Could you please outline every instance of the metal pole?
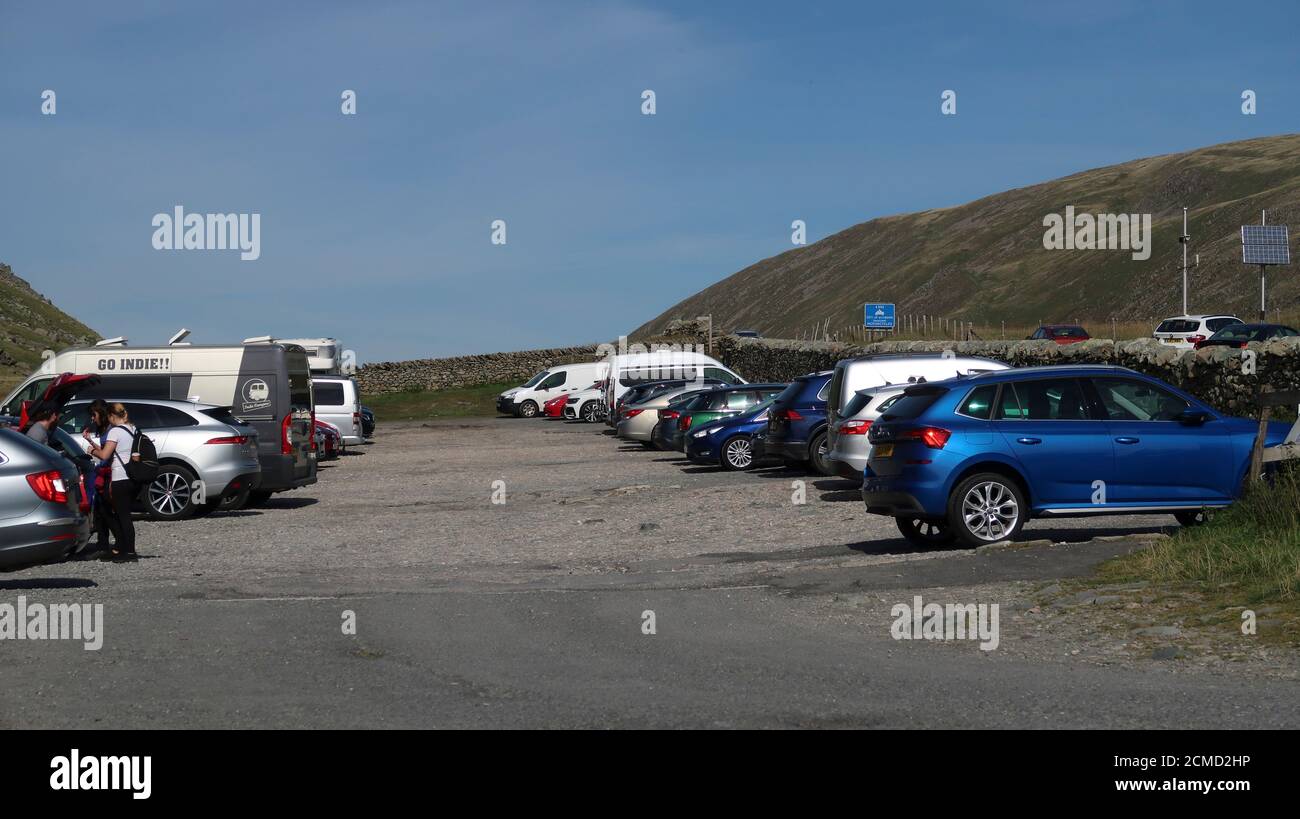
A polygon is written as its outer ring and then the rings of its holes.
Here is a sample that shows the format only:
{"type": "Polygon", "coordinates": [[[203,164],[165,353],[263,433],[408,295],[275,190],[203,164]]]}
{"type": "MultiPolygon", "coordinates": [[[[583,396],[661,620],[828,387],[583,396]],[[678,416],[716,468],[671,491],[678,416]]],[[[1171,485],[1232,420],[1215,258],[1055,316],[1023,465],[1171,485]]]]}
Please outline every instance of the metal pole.
{"type": "Polygon", "coordinates": [[[1188,274],[1187,255],[1189,240],[1187,219],[1188,221],[1188,210],[1185,206],[1183,209],[1183,230],[1180,239],[1182,246],[1182,273],[1183,295],[1183,315],[1188,315],[1188,274]]]}
{"type": "MultiPolygon", "coordinates": [[[[1266,266],[1261,263],[1260,268],[1261,281],[1260,286],[1261,299],[1260,304],[1260,321],[1267,321],[1266,308],[1266,286],[1265,282],[1266,278],[1266,266]]],[[[1266,211],[1261,210],[1261,225],[1266,225],[1266,211]]]]}

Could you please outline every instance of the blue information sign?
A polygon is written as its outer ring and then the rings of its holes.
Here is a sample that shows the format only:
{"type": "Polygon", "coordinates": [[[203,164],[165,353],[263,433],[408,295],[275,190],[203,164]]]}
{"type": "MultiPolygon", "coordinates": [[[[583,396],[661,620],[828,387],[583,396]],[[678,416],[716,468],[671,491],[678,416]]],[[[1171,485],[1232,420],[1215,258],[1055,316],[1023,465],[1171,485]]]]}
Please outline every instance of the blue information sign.
{"type": "Polygon", "coordinates": [[[864,316],[863,325],[865,329],[895,330],[896,317],[895,312],[895,305],[891,303],[869,303],[864,305],[864,316]]]}

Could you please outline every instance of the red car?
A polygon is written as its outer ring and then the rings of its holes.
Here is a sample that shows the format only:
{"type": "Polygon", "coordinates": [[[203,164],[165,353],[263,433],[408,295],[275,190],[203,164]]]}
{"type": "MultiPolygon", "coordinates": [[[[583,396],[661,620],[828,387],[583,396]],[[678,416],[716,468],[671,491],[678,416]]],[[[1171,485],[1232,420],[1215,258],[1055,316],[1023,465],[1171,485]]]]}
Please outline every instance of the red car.
{"type": "Polygon", "coordinates": [[[1085,341],[1091,338],[1085,329],[1077,325],[1052,324],[1040,326],[1027,340],[1052,340],[1059,344],[1067,344],[1085,341]]]}
{"type": "Polygon", "coordinates": [[[541,413],[544,417],[551,418],[562,418],[565,405],[569,396],[568,392],[545,402],[541,413]]]}

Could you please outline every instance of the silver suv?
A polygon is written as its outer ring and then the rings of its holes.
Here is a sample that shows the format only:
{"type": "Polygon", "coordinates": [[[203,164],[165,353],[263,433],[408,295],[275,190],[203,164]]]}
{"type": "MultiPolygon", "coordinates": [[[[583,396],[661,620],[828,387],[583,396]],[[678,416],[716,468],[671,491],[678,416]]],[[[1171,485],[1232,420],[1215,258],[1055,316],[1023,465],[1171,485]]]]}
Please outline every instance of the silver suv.
{"type": "MultiPolygon", "coordinates": [[[[140,499],[151,517],[160,520],[175,520],[187,518],[197,513],[241,508],[261,482],[256,431],[232,416],[230,408],[186,401],[129,399],[121,401],[134,425],[149,436],[157,450],[160,468],[157,476],[142,492],[140,499]]],[[[79,433],[89,424],[89,400],[76,400],[68,403],[60,415],[59,426],[85,444],[79,433]]]]}

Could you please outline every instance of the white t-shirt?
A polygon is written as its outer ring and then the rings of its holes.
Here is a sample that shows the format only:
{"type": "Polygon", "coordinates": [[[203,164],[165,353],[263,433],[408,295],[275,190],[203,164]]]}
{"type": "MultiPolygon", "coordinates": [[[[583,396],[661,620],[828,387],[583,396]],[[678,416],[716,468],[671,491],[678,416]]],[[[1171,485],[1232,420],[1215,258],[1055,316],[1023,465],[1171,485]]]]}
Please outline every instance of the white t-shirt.
{"type": "Polygon", "coordinates": [[[133,436],[136,427],[129,425],[113,426],[107,434],[107,441],[116,442],[116,447],[112,457],[111,481],[129,480],[124,465],[130,461],[134,441],[133,436]]]}

